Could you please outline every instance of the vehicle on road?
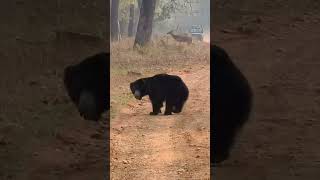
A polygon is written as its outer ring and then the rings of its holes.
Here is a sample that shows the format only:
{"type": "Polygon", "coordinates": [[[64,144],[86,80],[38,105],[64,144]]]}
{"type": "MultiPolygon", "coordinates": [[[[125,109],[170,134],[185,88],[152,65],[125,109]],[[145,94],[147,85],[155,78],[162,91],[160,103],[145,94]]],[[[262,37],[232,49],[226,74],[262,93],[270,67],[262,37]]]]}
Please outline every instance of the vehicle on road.
{"type": "Polygon", "coordinates": [[[192,25],[189,31],[191,34],[193,39],[196,39],[200,41],[203,41],[203,29],[202,25],[192,25]]]}

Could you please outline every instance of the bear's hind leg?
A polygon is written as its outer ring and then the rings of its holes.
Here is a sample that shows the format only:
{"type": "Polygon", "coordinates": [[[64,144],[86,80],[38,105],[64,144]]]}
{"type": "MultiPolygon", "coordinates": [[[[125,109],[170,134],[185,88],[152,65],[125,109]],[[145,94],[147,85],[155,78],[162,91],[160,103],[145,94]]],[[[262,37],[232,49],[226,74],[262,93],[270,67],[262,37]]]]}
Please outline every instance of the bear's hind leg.
{"type": "Polygon", "coordinates": [[[173,107],[173,112],[176,113],[180,113],[182,110],[185,102],[180,102],[176,103],[173,107]]]}
{"type": "Polygon", "coordinates": [[[173,105],[170,103],[166,102],[166,105],[164,115],[171,115],[173,110],[173,105]]]}

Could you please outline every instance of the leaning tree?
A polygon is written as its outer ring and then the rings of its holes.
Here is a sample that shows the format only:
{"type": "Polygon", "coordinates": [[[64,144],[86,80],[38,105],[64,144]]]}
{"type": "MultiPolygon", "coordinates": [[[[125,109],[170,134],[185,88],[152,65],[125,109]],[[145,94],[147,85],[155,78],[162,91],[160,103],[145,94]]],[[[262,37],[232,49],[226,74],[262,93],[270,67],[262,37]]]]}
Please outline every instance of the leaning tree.
{"type": "Polygon", "coordinates": [[[156,4],[156,0],[142,0],[141,6],[140,9],[140,16],[138,24],[137,31],[135,39],[134,46],[135,48],[138,44],[140,46],[144,46],[150,41],[152,33],[152,30],[154,15],[156,4]]]}
{"type": "Polygon", "coordinates": [[[112,0],[111,3],[111,28],[110,26],[111,34],[111,40],[114,41],[118,41],[119,39],[119,24],[118,26],[119,19],[118,15],[119,9],[119,0],[112,0]]]}

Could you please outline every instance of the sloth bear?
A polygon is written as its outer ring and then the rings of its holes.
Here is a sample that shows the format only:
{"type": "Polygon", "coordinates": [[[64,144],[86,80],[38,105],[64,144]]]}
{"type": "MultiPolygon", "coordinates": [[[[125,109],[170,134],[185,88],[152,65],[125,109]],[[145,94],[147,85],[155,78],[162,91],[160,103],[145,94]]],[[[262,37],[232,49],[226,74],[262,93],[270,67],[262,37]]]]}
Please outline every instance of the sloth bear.
{"type": "Polygon", "coordinates": [[[76,106],[80,114],[84,119],[98,121],[102,113],[109,110],[110,106],[109,101],[110,97],[109,92],[109,80],[110,54],[108,53],[102,52],[89,57],[88,57],[78,64],[74,65],[67,66],[64,71],[64,85],[69,96],[72,101],[76,106]]]}
{"type": "Polygon", "coordinates": [[[188,98],[189,94],[189,90],[181,78],[175,75],[161,74],[157,74],[152,77],[142,78],[130,83],[130,88],[132,93],[136,99],[141,100],[143,96],[149,95],[149,98],[152,104],[153,110],[149,115],[156,115],[161,112],[161,107],[163,107],[163,103],[165,100],[166,104],[164,115],[171,115],[173,111],[173,113],[180,113],[182,110],[185,103],[188,98]]]}
{"type": "Polygon", "coordinates": [[[237,134],[241,128],[249,118],[250,111],[251,111],[253,95],[252,90],[249,83],[245,77],[232,61],[224,49],[214,45],[211,45],[211,59],[213,70],[213,97],[211,95],[213,107],[213,120],[211,124],[211,147],[213,147],[213,154],[211,157],[211,161],[214,165],[228,159],[232,147],[237,134]]]}

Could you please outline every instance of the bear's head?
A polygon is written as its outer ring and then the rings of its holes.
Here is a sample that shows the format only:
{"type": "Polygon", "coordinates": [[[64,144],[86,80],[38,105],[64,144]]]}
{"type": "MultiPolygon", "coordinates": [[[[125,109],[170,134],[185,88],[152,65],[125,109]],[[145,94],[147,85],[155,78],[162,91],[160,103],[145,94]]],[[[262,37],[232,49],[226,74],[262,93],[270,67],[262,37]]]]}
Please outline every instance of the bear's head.
{"type": "Polygon", "coordinates": [[[135,97],[136,99],[141,100],[143,96],[147,95],[147,78],[143,78],[139,79],[131,83],[130,84],[130,88],[132,93],[135,97]]]}

